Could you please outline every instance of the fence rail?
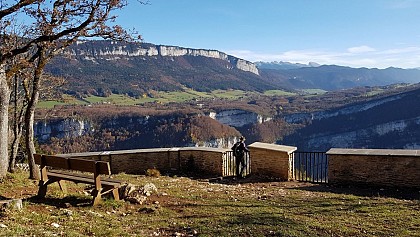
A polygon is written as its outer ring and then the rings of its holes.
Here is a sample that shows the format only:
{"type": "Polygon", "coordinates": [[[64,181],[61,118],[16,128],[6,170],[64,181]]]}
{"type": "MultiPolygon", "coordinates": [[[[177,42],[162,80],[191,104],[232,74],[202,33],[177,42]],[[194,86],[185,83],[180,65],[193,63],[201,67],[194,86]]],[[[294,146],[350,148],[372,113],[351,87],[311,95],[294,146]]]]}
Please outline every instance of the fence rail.
{"type": "Polygon", "coordinates": [[[293,178],[298,181],[301,181],[317,183],[328,183],[328,161],[327,156],[325,152],[294,152],[293,163],[293,178]]]}

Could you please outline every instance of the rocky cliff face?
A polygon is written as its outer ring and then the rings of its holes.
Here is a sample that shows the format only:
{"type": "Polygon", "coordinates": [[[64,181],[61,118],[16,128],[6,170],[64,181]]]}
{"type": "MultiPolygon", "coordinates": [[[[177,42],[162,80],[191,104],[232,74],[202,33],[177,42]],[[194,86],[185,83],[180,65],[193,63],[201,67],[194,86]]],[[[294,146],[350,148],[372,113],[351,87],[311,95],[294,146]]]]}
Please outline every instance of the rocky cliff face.
{"type": "Polygon", "coordinates": [[[187,144],[186,147],[203,147],[222,148],[230,148],[240,139],[237,137],[227,137],[225,138],[221,138],[213,139],[206,141],[199,142],[187,144]]]}
{"type": "Polygon", "coordinates": [[[409,135],[420,128],[420,117],[419,117],[408,120],[402,120],[379,124],[355,130],[332,133],[329,132],[322,134],[317,133],[303,139],[304,141],[300,144],[299,148],[304,149],[308,149],[320,151],[326,151],[332,147],[339,148],[386,148],[409,149],[420,149],[420,140],[415,138],[413,135],[409,135]],[[403,134],[408,135],[409,136],[404,136],[403,134]]]}
{"type": "Polygon", "coordinates": [[[301,123],[316,120],[321,120],[343,115],[349,115],[369,110],[378,106],[394,101],[401,99],[403,95],[396,95],[377,100],[370,101],[365,103],[348,106],[338,109],[309,113],[298,113],[286,115],[284,117],[285,121],[289,123],[301,123]]]}
{"type": "Polygon", "coordinates": [[[378,148],[401,149],[418,149],[420,146],[420,104],[417,102],[420,95],[420,90],[412,91],[364,103],[344,107],[339,109],[314,113],[310,114],[304,113],[286,116],[284,120],[294,123],[304,123],[309,125],[286,138],[282,141],[288,144],[297,146],[300,150],[311,151],[325,151],[333,147],[338,148],[378,148]]]}
{"type": "Polygon", "coordinates": [[[217,112],[212,112],[207,115],[221,123],[234,127],[242,127],[249,124],[262,123],[268,121],[272,119],[271,117],[265,117],[259,114],[252,112],[237,109],[234,109],[230,110],[225,110],[217,112]]]}
{"type": "Polygon", "coordinates": [[[63,119],[44,121],[46,120],[38,121],[34,124],[34,135],[38,140],[42,142],[48,140],[53,137],[58,138],[62,138],[75,137],[83,135],[88,133],[94,131],[94,129],[91,123],[87,121],[83,120],[76,119],[70,118],[72,119],[63,119]]]}
{"type": "Polygon", "coordinates": [[[235,129],[231,128],[227,130],[222,128],[223,126],[228,127],[210,119],[211,123],[205,121],[200,124],[192,123],[193,118],[186,115],[165,115],[161,116],[121,116],[117,117],[100,119],[100,121],[89,121],[81,119],[69,118],[37,121],[34,126],[35,136],[41,144],[49,143],[51,138],[61,139],[64,141],[75,141],[77,137],[87,136],[89,141],[107,138],[108,145],[107,149],[131,149],[161,147],[202,147],[229,148],[237,141],[239,134],[235,129]],[[203,130],[207,131],[203,135],[203,130]]]}
{"type": "Polygon", "coordinates": [[[93,60],[97,57],[117,60],[123,57],[152,57],[157,56],[168,57],[191,56],[199,56],[224,60],[229,62],[234,67],[240,70],[250,72],[259,75],[259,71],[255,64],[245,60],[241,59],[235,57],[216,50],[194,49],[174,46],[170,46],[147,44],[132,44],[119,42],[101,41],[100,48],[96,42],[95,46],[91,41],[78,41],[76,44],[68,49],[65,54],[72,56],[83,56],[88,60],[93,60]]]}

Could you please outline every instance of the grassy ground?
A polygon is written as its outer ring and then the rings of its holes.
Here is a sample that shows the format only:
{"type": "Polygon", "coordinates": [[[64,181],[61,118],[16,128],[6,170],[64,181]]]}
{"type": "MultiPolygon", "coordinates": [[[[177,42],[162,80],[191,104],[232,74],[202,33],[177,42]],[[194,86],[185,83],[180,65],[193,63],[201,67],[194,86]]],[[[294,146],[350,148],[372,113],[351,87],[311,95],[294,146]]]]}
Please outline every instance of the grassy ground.
{"type": "Polygon", "coordinates": [[[136,185],[154,183],[159,192],[149,197],[145,204],[137,205],[109,200],[96,207],[89,206],[90,197],[83,195],[84,185],[70,185],[70,195],[64,197],[59,191],[58,186],[53,185],[48,192],[47,199],[41,200],[34,199],[37,189],[36,182],[26,179],[27,173],[16,173],[9,176],[0,183],[0,196],[7,198],[24,198],[24,206],[22,211],[7,210],[0,213],[0,236],[420,236],[420,203],[418,199],[419,193],[400,191],[387,192],[387,189],[361,189],[341,188],[293,182],[265,182],[251,178],[239,181],[227,180],[212,182],[207,179],[192,179],[184,177],[151,177],[120,174],[113,177],[136,185]]]}
{"type": "Polygon", "coordinates": [[[264,92],[264,95],[271,96],[292,96],[297,94],[281,90],[269,90],[264,92]]]}
{"type": "MultiPolygon", "coordinates": [[[[105,104],[124,105],[133,105],[151,102],[165,103],[172,102],[183,102],[195,100],[199,100],[213,98],[217,98],[230,100],[234,100],[245,97],[256,95],[258,92],[251,92],[236,90],[217,90],[210,92],[200,92],[185,88],[185,91],[163,92],[158,92],[155,98],[147,97],[135,98],[124,95],[119,95],[113,94],[107,97],[91,96],[87,97],[82,101],[68,95],[63,95],[63,101],[57,101],[53,100],[47,101],[40,101],[37,106],[39,108],[52,108],[56,105],[73,105],[100,104],[107,103],[105,104]]],[[[265,92],[264,94],[268,96],[279,96],[294,95],[291,93],[279,90],[265,92]]]]}

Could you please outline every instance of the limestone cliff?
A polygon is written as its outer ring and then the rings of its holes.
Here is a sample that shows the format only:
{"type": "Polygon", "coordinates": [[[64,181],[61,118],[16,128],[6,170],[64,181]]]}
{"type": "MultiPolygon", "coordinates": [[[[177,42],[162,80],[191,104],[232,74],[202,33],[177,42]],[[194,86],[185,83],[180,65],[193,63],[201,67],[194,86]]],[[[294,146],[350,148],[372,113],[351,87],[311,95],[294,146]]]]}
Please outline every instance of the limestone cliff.
{"type": "Polygon", "coordinates": [[[196,147],[206,147],[229,148],[236,142],[240,134],[237,130],[226,125],[220,123],[208,117],[199,115],[188,115],[170,114],[172,115],[142,116],[119,116],[110,118],[90,119],[78,117],[79,118],[67,118],[36,121],[34,126],[35,136],[41,145],[53,147],[57,151],[64,143],[68,149],[68,152],[77,152],[110,149],[116,150],[127,149],[162,147],[183,147],[187,146],[196,147]],[[89,142],[95,145],[85,147],[89,142]]]}
{"type": "Polygon", "coordinates": [[[420,95],[420,89],[373,100],[363,103],[358,103],[327,111],[323,111],[312,113],[304,113],[288,115],[283,118],[290,123],[304,123],[308,125],[295,133],[284,138],[283,142],[299,147],[300,150],[325,151],[333,147],[350,148],[418,149],[420,146],[420,104],[417,102],[420,95]]]}
{"type": "Polygon", "coordinates": [[[225,124],[236,128],[251,124],[256,124],[256,123],[260,124],[264,122],[272,120],[272,118],[261,115],[254,112],[246,111],[238,109],[230,109],[228,110],[224,110],[217,112],[210,112],[208,115],[209,117],[214,119],[223,124],[225,124]]]}
{"type": "Polygon", "coordinates": [[[227,61],[232,64],[232,68],[236,68],[240,70],[250,72],[259,75],[259,71],[255,64],[246,60],[240,59],[217,50],[197,49],[186,48],[175,46],[156,45],[145,43],[138,43],[136,44],[132,43],[105,41],[83,41],[79,41],[67,50],[64,54],[76,56],[83,56],[88,60],[92,60],[96,57],[111,59],[119,59],[122,57],[152,57],[156,56],[169,57],[192,56],[199,56],[218,59],[227,61]]]}

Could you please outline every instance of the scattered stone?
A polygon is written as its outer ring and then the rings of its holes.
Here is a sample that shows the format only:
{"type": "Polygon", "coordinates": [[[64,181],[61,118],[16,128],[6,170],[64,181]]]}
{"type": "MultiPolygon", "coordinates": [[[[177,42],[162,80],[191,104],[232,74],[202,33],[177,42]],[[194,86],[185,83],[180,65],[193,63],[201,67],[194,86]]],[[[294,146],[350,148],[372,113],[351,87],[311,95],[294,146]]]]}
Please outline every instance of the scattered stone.
{"type": "Polygon", "coordinates": [[[133,204],[140,204],[140,205],[144,203],[146,201],[147,197],[143,196],[132,196],[134,197],[129,197],[125,198],[125,200],[133,204]]]}
{"type": "Polygon", "coordinates": [[[119,190],[120,195],[120,199],[124,199],[130,195],[130,194],[136,190],[137,190],[136,186],[132,184],[128,184],[121,186],[119,190]]]}
{"type": "Polygon", "coordinates": [[[119,189],[120,197],[121,200],[124,200],[134,204],[142,204],[146,201],[147,197],[151,196],[153,193],[157,193],[157,189],[155,185],[153,183],[149,183],[140,188],[139,187],[132,184],[128,184],[124,185],[119,189]]]}
{"type": "Polygon", "coordinates": [[[73,214],[73,212],[72,211],[67,209],[63,209],[62,211],[64,215],[68,216],[72,216],[73,214]]]}
{"type": "Polygon", "coordinates": [[[93,211],[89,211],[89,213],[98,217],[103,217],[103,215],[99,213],[93,211]]]}
{"type": "Polygon", "coordinates": [[[1,200],[0,203],[0,209],[3,210],[7,209],[10,210],[21,210],[23,208],[22,199],[12,199],[8,200],[1,200]]]}
{"type": "Polygon", "coordinates": [[[147,183],[149,184],[144,185],[143,189],[143,193],[147,196],[151,196],[150,195],[157,192],[157,190],[156,186],[152,183],[147,183]]]}
{"type": "Polygon", "coordinates": [[[53,223],[50,225],[56,228],[59,228],[61,226],[57,223],[53,223]]]}

